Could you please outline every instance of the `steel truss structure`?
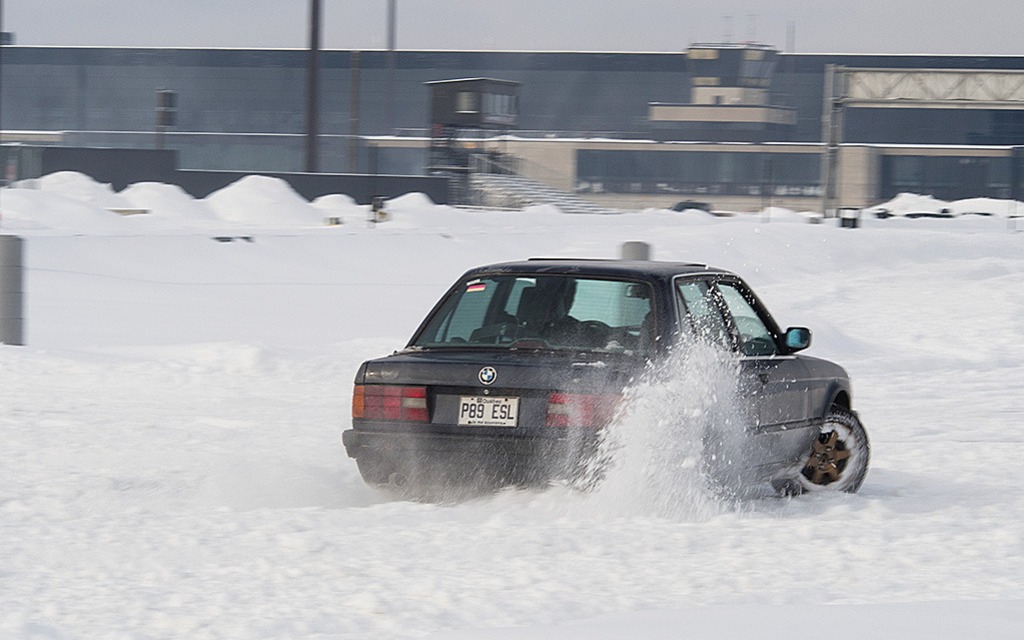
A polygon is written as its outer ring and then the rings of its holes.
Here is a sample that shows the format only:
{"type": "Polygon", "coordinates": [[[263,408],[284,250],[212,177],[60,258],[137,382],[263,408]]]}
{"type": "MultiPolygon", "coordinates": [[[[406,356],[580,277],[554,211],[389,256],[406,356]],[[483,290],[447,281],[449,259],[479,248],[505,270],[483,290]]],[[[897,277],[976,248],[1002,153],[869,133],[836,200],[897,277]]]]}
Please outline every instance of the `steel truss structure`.
{"type": "Polygon", "coordinates": [[[964,70],[942,69],[877,69],[836,67],[838,95],[833,96],[845,106],[856,107],[895,108],[935,108],[1024,109],[1024,71],[964,70]]]}

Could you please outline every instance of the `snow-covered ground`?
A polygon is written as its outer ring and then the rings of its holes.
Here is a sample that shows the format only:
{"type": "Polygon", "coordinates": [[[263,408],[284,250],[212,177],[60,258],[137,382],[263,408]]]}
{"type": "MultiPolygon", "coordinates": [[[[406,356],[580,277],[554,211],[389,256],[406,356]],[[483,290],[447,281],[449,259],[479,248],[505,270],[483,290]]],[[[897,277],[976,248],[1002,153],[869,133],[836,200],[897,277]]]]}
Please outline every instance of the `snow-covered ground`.
{"type": "MultiPolygon", "coordinates": [[[[1024,623],[1024,423],[1024,224],[1006,202],[943,203],[907,196],[884,206],[897,214],[948,209],[955,214],[989,212],[943,219],[865,218],[855,231],[786,211],[729,218],[655,210],[615,216],[568,216],[546,207],[519,212],[459,211],[410,195],[390,202],[391,220],[372,226],[364,209],[342,195],[307,203],[274,179],[250,177],[198,202],[169,185],[139,184],[117,194],[77,174],[56,174],[0,193],[0,231],[25,238],[26,347],[0,346],[0,633],[1,638],[783,638],[1020,638],[1024,623]],[[687,476],[643,464],[645,450],[632,450],[616,491],[509,491],[459,505],[398,502],[365,487],[339,442],[348,419],[352,377],[360,361],[400,348],[437,297],[464,269],[485,262],[534,256],[614,257],[624,240],[650,241],[656,258],[706,262],[737,271],[754,286],[782,324],[812,326],[815,354],[841,362],[854,377],[854,401],[872,437],[872,466],[861,493],[721,503],[679,486],[687,476]],[[119,216],[110,209],[148,209],[141,215],[119,216]],[[622,491],[633,473],[642,492],[622,491]]],[[[664,383],[686,389],[688,371],[664,383]]]]}

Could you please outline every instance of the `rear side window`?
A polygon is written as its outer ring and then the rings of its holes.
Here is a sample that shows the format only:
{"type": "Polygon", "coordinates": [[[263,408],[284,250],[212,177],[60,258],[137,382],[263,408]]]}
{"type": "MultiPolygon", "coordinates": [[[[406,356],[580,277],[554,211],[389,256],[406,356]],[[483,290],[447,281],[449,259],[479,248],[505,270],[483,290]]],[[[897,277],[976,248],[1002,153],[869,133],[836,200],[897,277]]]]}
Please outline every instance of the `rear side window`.
{"type": "Polygon", "coordinates": [[[707,280],[679,281],[676,286],[681,305],[696,337],[731,350],[736,349],[744,356],[770,356],[778,354],[778,346],[770,330],[740,285],[732,282],[707,280]]]}
{"type": "Polygon", "coordinates": [[[725,348],[731,348],[729,336],[728,326],[719,306],[714,298],[715,293],[712,284],[708,281],[700,280],[696,281],[682,281],[677,284],[677,290],[684,312],[685,317],[689,320],[691,329],[697,338],[725,348]]]}
{"type": "Polygon", "coordinates": [[[777,354],[778,348],[770,331],[751,304],[735,284],[727,282],[722,282],[717,285],[734,323],[738,336],[740,351],[745,356],[768,356],[777,354]]]}

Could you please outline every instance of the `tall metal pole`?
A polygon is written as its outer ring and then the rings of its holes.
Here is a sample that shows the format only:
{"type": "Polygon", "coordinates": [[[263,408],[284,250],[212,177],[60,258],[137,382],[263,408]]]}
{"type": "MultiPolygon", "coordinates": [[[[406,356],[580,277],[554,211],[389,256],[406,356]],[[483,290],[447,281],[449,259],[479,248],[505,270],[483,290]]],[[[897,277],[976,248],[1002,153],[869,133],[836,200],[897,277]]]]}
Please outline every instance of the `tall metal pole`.
{"type": "Polygon", "coordinates": [[[394,51],[396,44],[396,22],[397,0],[388,0],[387,18],[388,20],[387,47],[389,51],[394,51]]]}
{"type": "Polygon", "coordinates": [[[836,189],[836,180],[839,146],[841,142],[842,116],[842,97],[837,94],[837,81],[841,74],[836,65],[826,65],[824,92],[822,124],[822,140],[824,144],[821,173],[822,177],[822,213],[823,217],[829,217],[835,207],[836,189]]]}
{"type": "Polygon", "coordinates": [[[350,81],[351,88],[350,93],[350,114],[348,147],[349,157],[348,169],[352,173],[358,173],[360,116],[361,68],[361,56],[359,51],[352,51],[350,57],[351,76],[350,81]]]}
{"type": "Polygon", "coordinates": [[[764,210],[764,222],[770,221],[771,217],[772,199],[774,187],[773,164],[773,160],[770,156],[765,159],[763,170],[764,171],[763,182],[764,198],[763,196],[764,210]]]}
{"type": "Polygon", "coordinates": [[[1017,226],[1018,206],[1017,202],[1024,199],[1024,147],[1015,147],[1011,153],[1010,191],[1008,200],[1007,223],[1010,230],[1015,231],[1017,226]]]}
{"type": "MultiPolygon", "coordinates": [[[[3,0],[0,0],[0,87],[2,87],[3,52],[3,14],[3,0]]],[[[3,131],[2,123],[0,123],[0,131],[3,131]]],[[[2,114],[2,109],[0,109],[0,114],[2,114]]],[[[2,98],[1,94],[0,98],[2,98]]]]}
{"type": "Polygon", "coordinates": [[[317,140],[319,125],[319,86],[321,11],[321,0],[310,0],[310,17],[307,91],[306,165],[305,170],[312,173],[318,171],[318,157],[317,140]]]}
{"type": "MultiPolygon", "coordinates": [[[[4,184],[8,181],[14,181],[18,176],[18,168],[20,158],[20,154],[16,157],[13,151],[8,155],[5,167],[0,165],[0,184],[4,184]]],[[[2,97],[4,49],[3,12],[3,0],[0,0],[0,131],[3,131],[2,112],[2,97]]],[[[11,44],[13,44],[13,33],[10,38],[12,38],[11,44]]]]}
{"type": "Polygon", "coordinates": [[[387,21],[387,104],[386,112],[387,118],[386,126],[389,133],[393,132],[395,127],[394,98],[394,82],[397,14],[397,0],[388,0],[387,21]]]}

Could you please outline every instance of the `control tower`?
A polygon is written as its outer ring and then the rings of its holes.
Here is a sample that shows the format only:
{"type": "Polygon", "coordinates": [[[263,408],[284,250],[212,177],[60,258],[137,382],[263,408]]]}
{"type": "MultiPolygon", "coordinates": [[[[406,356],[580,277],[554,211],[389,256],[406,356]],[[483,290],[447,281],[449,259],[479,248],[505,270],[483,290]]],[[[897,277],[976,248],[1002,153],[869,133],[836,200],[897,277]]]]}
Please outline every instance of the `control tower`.
{"type": "Polygon", "coordinates": [[[511,159],[496,151],[485,152],[479,144],[480,137],[499,134],[518,128],[519,82],[489,78],[464,78],[425,82],[431,93],[430,129],[431,133],[430,153],[427,170],[432,175],[445,175],[449,177],[449,201],[457,203],[466,201],[468,190],[468,175],[474,171],[503,173],[512,171],[511,159]]]}
{"type": "Polygon", "coordinates": [[[796,122],[795,109],[772,105],[770,89],[778,51],[769,45],[750,43],[710,43],[692,45],[687,51],[687,68],[690,78],[690,102],[685,104],[649,103],[649,121],[659,140],[702,140],[758,142],[791,140],[796,122]]]}

